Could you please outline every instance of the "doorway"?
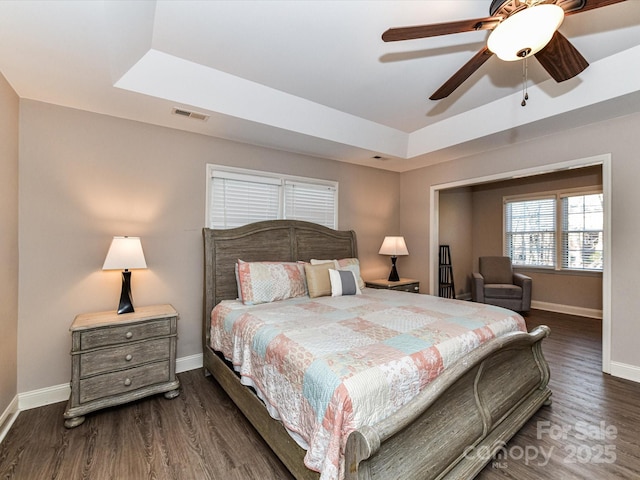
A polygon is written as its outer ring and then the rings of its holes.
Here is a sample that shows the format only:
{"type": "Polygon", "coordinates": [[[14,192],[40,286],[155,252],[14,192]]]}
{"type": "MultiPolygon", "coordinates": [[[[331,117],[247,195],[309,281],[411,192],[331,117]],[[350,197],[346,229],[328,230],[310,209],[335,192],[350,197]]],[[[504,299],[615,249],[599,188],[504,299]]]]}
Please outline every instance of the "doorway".
{"type": "Polygon", "coordinates": [[[602,277],[602,371],[610,374],[611,362],[611,354],[610,350],[611,338],[611,307],[610,302],[611,296],[610,251],[611,240],[610,235],[611,206],[609,201],[611,192],[611,154],[602,155],[514,171],[500,173],[488,176],[463,180],[432,186],[430,190],[430,247],[429,258],[431,267],[430,272],[430,294],[437,295],[438,263],[438,254],[440,235],[439,229],[440,221],[440,206],[439,197],[442,190],[464,187],[470,187],[474,185],[520,178],[592,166],[600,165],[602,169],[602,184],[604,203],[604,261],[602,277]]]}

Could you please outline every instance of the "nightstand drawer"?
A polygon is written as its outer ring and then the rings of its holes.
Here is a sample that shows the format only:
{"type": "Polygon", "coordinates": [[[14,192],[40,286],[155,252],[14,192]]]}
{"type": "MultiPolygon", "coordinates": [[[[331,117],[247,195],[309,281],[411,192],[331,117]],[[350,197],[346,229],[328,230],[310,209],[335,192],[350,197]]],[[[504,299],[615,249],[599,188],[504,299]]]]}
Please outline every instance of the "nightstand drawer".
{"type": "Polygon", "coordinates": [[[391,290],[408,292],[412,292],[414,293],[419,291],[419,283],[415,282],[417,283],[413,283],[406,285],[401,285],[390,287],[391,290]]]}
{"type": "Polygon", "coordinates": [[[171,323],[169,318],[141,323],[112,327],[103,327],[80,332],[80,348],[83,350],[104,346],[136,341],[159,336],[171,335],[171,323]]]}
{"type": "Polygon", "coordinates": [[[129,392],[146,386],[169,381],[170,371],[169,361],[163,361],[117,372],[100,375],[80,380],[80,403],[86,403],[101,398],[129,392]]]}
{"type": "Polygon", "coordinates": [[[170,346],[171,340],[168,336],[167,338],[154,339],[138,343],[112,347],[80,354],[80,377],[82,378],[96,374],[138,366],[144,363],[153,362],[170,358],[170,346]]]}

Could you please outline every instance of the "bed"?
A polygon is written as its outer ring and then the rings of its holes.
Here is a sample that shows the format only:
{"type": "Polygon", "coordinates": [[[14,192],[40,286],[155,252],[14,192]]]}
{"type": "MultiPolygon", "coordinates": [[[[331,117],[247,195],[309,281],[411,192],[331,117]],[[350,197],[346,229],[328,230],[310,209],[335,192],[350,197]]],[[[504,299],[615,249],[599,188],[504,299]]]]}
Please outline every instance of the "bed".
{"type": "MultiPolygon", "coordinates": [[[[412,399],[385,417],[353,429],[342,441],[341,457],[344,467],[341,473],[345,479],[434,479],[473,478],[485,465],[543,404],[549,404],[551,392],[548,388],[549,370],[541,350],[541,342],[550,332],[543,325],[530,332],[514,331],[489,338],[445,369],[412,399]]],[[[292,437],[281,422],[274,420],[265,406],[252,389],[245,386],[223,354],[211,347],[212,312],[217,304],[238,298],[237,265],[238,258],[248,262],[306,262],[312,259],[358,258],[356,238],[354,231],[337,231],[311,223],[287,220],[254,223],[237,229],[220,230],[204,229],[204,275],[203,358],[205,372],[213,375],[279,458],[298,480],[321,478],[319,473],[306,467],[303,460],[307,452],[292,437]]],[[[426,302],[426,296],[409,293],[384,291],[382,295],[400,295],[403,303],[409,297],[426,302]]],[[[465,308],[459,301],[439,299],[451,303],[452,308],[465,308]]],[[[304,300],[292,299],[296,305],[304,300]]]]}

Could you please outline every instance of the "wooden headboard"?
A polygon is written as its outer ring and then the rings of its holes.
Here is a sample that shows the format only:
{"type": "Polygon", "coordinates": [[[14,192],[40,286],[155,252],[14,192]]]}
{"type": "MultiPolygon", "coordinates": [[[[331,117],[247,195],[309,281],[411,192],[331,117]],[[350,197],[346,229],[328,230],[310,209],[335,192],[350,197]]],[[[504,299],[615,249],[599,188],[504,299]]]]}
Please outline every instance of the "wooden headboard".
{"type": "Polygon", "coordinates": [[[357,258],[357,246],[355,231],[337,231],[314,223],[292,220],[274,220],[255,223],[232,229],[218,230],[203,228],[204,246],[204,290],[203,339],[208,346],[210,317],[213,307],[223,299],[237,299],[237,287],[235,275],[235,264],[239,258],[245,261],[308,261],[313,258],[322,259],[357,258]]]}

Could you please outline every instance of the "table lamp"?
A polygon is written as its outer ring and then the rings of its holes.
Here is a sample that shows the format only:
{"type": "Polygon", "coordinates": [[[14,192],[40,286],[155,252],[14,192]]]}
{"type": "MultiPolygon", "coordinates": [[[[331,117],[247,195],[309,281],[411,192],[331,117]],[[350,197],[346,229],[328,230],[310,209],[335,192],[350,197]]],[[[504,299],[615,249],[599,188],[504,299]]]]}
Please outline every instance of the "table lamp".
{"type": "Polygon", "coordinates": [[[405,241],[402,236],[386,236],[380,249],[379,254],[391,256],[392,266],[388,279],[388,281],[399,281],[399,276],[396,267],[397,256],[402,255],[408,255],[409,253],[407,249],[405,241]]]}
{"type": "Polygon", "coordinates": [[[117,312],[119,314],[135,312],[131,300],[131,273],[128,269],[138,269],[147,268],[146,262],[139,237],[115,236],[112,241],[103,266],[103,270],[123,270],[122,275],[122,287],[119,306],[117,312]]]}

